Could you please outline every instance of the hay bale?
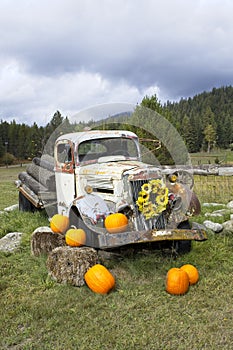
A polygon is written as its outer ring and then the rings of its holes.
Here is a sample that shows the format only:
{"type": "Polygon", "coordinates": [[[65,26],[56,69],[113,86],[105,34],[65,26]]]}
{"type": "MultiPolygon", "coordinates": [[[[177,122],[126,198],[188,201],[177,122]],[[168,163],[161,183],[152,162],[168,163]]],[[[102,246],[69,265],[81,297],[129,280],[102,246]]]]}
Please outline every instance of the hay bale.
{"type": "Polygon", "coordinates": [[[95,249],[87,247],[72,247],[67,246],[55,248],[49,255],[47,261],[47,266],[49,275],[55,280],[59,283],[70,284],[74,286],[81,286],[85,284],[84,276],[88,269],[97,263],[97,253],[95,249]]]}
{"type": "Polygon", "coordinates": [[[31,251],[32,255],[37,256],[41,255],[42,254],[46,254],[46,255],[54,249],[54,248],[66,245],[65,241],[65,237],[63,235],[54,233],[49,227],[38,227],[33,233],[31,237],[31,251]]]}

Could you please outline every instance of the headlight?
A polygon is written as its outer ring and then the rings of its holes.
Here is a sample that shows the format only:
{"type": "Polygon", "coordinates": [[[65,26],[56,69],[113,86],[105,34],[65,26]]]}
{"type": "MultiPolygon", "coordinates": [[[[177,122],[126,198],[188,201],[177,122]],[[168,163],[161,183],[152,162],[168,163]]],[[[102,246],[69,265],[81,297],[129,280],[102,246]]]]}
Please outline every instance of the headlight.
{"type": "Polygon", "coordinates": [[[171,174],[171,176],[170,174],[168,178],[171,183],[175,183],[177,180],[177,175],[175,174],[171,174]]]}
{"type": "Polygon", "coordinates": [[[91,193],[93,192],[93,188],[89,185],[86,185],[84,189],[85,189],[86,193],[90,194],[91,193]]]}

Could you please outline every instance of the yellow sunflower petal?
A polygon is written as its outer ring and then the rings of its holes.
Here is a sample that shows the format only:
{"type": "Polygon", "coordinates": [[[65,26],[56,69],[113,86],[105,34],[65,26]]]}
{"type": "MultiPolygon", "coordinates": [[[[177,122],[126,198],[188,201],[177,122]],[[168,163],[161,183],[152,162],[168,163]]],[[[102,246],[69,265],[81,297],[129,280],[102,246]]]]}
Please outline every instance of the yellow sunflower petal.
{"type": "Polygon", "coordinates": [[[163,185],[163,184],[162,180],[158,179],[153,179],[155,180],[151,180],[150,183],[151,187],[151,191],[154,193],[157,193],[159,190],[163,185]]]}
{"type": "Polygon", "coordinates": [[[149,193],[143,190],[144,191],[140,191],[139,194],[141,197],[145,198],[149,197],[149,193]]]}
{"type": "Polygon", "coordinates": [[[144,184],[143,184],[141,188],[143,192],[144,191],[148,193],[152,192],[151,191],[151,187],[150,183],[146,183],[144,184]]]}
{"type": "Polygon", "coordinates": [[[142,205],[138,205],[139,212],[140,210],[142,213],[143,209],[143,206],[142,205]]]}
{"type": "Polygon", "coordinates": [[[143,197],[138,197],[138,200],[136,202],[138,206],[142,205],[144,202],[144,201],[143,197]]]}
{"type": "Polygon", "coordinates": [[[159,205],[165,206],[168,202],[168,197],[163,195],[158,195],[156,198],[156,203],[159,205]]]}
{"type": "Polygon", "coordinates": [[[164,196],[168,196],[168,188],[167,187],[163,187],[158,191],[158,195],[164,196]]]}
{"type": "Polygon", "coordinates": [[[158,206],[157,208],[157,212],[160,213],[165,210],[166,210],[166,207],[164,206],[158,206]]]}

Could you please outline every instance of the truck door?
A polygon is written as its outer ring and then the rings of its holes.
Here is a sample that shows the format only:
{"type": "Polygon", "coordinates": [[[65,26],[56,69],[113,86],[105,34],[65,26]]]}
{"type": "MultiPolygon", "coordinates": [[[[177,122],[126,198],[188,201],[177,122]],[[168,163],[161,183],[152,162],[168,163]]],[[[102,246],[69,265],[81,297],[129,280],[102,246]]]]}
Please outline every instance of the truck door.
{"type": "Polygon", "coordinates": [[[68,209],[71,203],[76,196],[75,189],[75,177],[74,173],[75,169],[74,154],[74,147],[71,141],[67,140],[61,140],[56,143],[55,148],[55,174],[57,197],[58,209],[58,213],[68,215],[68,209]]]}

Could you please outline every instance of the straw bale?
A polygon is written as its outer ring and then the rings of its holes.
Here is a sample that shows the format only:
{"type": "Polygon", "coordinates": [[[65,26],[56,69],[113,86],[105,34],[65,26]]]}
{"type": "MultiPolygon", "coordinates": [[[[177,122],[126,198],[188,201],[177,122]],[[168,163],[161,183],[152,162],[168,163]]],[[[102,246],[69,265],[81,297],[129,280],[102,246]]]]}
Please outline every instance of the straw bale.
{"type": "Polygon", "coordinates": [[[81,286],[85,284],[84,276],[88,269],[97,263],[97,253],[95,249],[87,247],[73,247],[66,246],[55,248],[48,256],[47,263],[47,267],[49,275],[55,280],[59,283],[68,284],[75,286],[81,286]]]}
{"type": "Polygon", "coordinates": [[[55,233],[48,227],[38,227],[33,233],[31,237],[31,251],[32,255],[37,256],[43,254],[47,255],[50,252],[55,248],[61,246],[65,246],[66,244],[64,235],[59,234],[55,233]]]}

